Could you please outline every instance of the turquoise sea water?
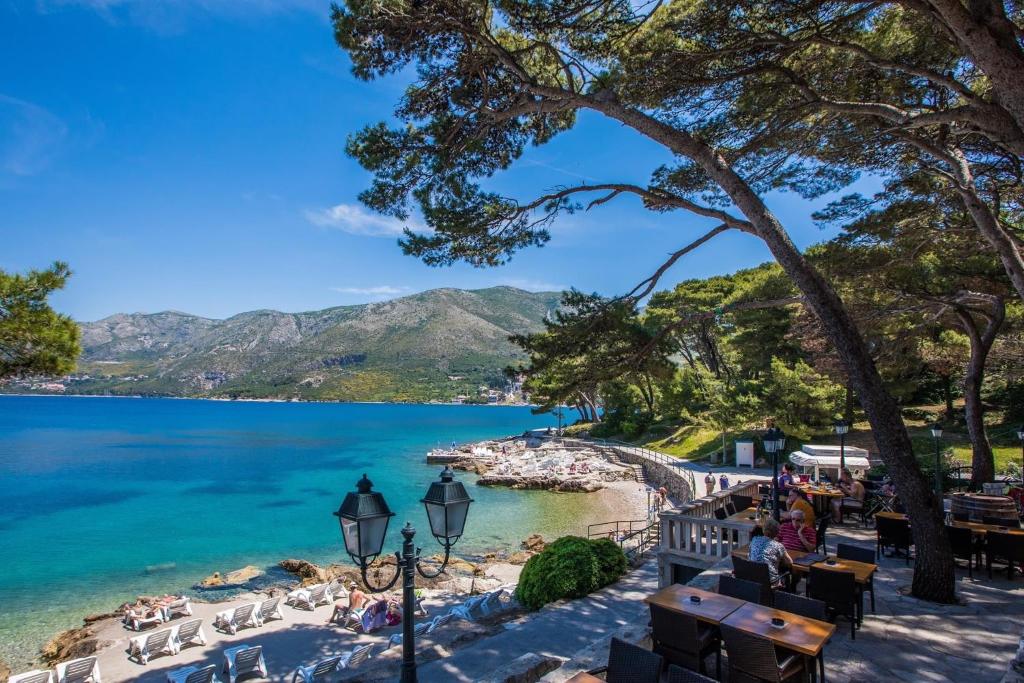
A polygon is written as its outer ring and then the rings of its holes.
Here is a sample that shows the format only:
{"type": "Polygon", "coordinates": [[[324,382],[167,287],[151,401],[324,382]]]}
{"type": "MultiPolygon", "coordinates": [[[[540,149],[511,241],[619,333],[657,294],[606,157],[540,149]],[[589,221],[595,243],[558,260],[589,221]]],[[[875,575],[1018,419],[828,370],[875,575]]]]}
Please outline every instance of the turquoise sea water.
{"type": "MultiPolygon", "coordinates": [[[[0,396],[0,655],[17,669],[30,661],[44,640],[59,630],[79,625],[83,614],[105,611],[136,595],[186,588],[214,571],[229,571],[248,564],[267,566],[289,556],[321,562],[342,561],[344,554],[334,509],[365,471],[396,512],[387,549],[399,545],[398,529],[407,520],[413,521],[425,553],[437,547],[427,530],[420,499],[440,468],[423,464],[426,451],[435,446],[512,434],[555,423],[551,415],[531,415],[529,408],[368,404],[252,403],[187,400],[0,396]]],[[[516,546],[528,533],[577,533],[586,496],[468,487],[475,500],[459,552],[516,546]]]]}

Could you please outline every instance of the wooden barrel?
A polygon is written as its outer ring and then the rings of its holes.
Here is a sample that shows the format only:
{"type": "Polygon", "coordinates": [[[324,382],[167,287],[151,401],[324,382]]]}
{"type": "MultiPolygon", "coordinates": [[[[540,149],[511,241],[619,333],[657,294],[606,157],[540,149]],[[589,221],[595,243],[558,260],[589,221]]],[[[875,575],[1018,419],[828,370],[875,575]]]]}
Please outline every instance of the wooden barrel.
{"type": "Polygon", "coordinates": [[[1007,519],[1017,519],[1017,513],[1015,505],[1011,497],[969,493],[959,493],[951,495],[951,513],[968,514],[971,521],[981,522],[984,516],[996,517],[1007,519]]]}

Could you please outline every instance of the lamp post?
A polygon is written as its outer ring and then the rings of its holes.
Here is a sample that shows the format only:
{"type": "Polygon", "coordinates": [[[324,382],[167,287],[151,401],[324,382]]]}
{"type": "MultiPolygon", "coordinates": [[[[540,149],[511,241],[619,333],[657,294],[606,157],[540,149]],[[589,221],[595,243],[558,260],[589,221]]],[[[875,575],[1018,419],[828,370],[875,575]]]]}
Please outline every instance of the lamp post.
{"type": "Polygon", "coordinates": [[[770,454],[772,462],[772,479],[771,488],[773,516],[777,521],[780,520],[780,513],[778,499],[778,453],[785,448],[785,435],[783,431],[775,426],[770,427],[762,438],[764,450],[770,454]]]}
{"type": "Polygon", "coordinates": [[[437,482],[432,482],[423,500],[432,535],[445,547],[444,561],[436,571],[425,571],[420,565],[419,549],[414,546],[413,539],[416,532],[409,521],[401,531],[403,538],[402,550],[395,553],[397,562],[394,576],[382,586],[372,585],[367,574],[368,567],[381,553],[390,519],[394,516],[381,493],[372,491],[372,482],[364,475],[357,485],[357,490],[346,495],[338,511],[333,513],[339,520],[346,551],[360,570],[363,581],[375,592],[387,591],[395,585],[399,578],[403,579],[403,657],[400,683],[413,683],[417,681],[413,627],[415,608],[415,572],[426,578],[433,578],[441,574],[448,564],[451,548],[463,534],[469,506],[473,501],[468,495],[463,484],[454,480],[454,475],[450,467],[446,466],[437,482]]]}
{"type": "Polygon", "coordinates": [[[845,468],[845,437],[849,430],[850,426],[848,422],[844,420],[838,420],[834,425],[835,430],[840,439],[840,475],[845,468]]]}
{"type": "Polygon", "coordinates": [[[941,424],[935,423],[931,428],[931,433],[935,441],[935,472],[934,476],[935,482],[935,491],[940,500],[942,499],[942,482],[941,459],[941,440],[943,429],[941,424]]]}

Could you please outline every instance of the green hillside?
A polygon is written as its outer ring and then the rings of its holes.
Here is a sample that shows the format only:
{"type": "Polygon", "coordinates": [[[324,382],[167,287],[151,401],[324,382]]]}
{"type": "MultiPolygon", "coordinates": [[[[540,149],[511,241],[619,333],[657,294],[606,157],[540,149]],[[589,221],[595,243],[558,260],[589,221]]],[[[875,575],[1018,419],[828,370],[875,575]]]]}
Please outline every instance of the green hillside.
{"type": "Polygon", "coordinates": [[[481,385],[503,386],[502,368],[522,358],[519,350],[508,341],[508,335],[539,330],[546,314],[558,306],[559,293],[532,293],[504,286],[479,290],[438,289],[389,301],[293,314],[267,310],[246,312],[221,321],[175,312],[148,314],[118,314],[96,322],[81,324],[83,352],[77,373],[63,381],[69,393],[323,400],[449,401],[460,394],[476,396],[481,385]]]}

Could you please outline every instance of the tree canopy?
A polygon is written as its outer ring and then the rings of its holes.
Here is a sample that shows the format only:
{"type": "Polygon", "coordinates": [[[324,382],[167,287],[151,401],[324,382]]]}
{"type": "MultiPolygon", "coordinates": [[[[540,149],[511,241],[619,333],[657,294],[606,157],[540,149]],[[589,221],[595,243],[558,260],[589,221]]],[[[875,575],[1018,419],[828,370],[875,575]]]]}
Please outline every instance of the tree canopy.
{"type": "Polygon", "coordinates": [[[80,351],[78,325],[67,316],[55,312],[48,303],[48,298],[52,292],[63,288],[71,274],[67,264],[58,262],[46,270],[35,270],[23,275],[0,272],[0,379],[27,374],[59,375],[72,371],[80,351]]]}

